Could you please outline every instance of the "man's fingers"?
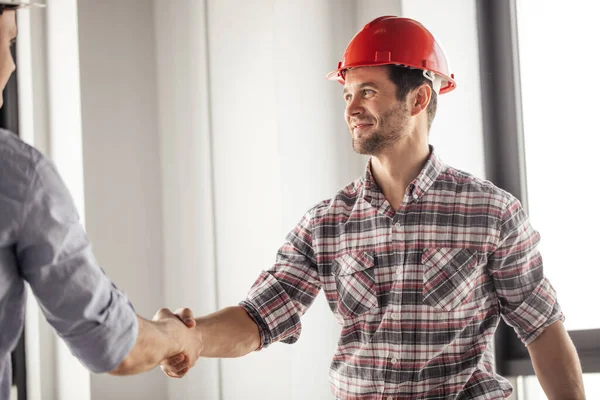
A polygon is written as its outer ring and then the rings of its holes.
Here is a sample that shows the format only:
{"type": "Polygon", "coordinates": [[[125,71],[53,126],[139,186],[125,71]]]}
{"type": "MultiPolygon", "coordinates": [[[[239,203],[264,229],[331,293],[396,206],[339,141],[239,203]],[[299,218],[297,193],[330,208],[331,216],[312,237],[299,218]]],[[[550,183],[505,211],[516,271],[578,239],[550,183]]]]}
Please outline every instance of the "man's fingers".
{"type": "Polygon", "coordinates": [[[181,370],[174,373],[175,376],[179,378],[182,378],[189,370],[188,366],[187,368],[186,366],[185,368],[181,370]]]}
{"type": "Polygon", "coordinates": [[[190,308],[180,308],[174,313],[170,310],[166,308],[162,308],[156,313],[152,319],[152,321],[157,321],[161,319],[167,318],[171,318],[176,317],[182,321],[188,328],[192,328],[196,326],[196,323],[194,319],[194,315],[190,308]]]}
{"type": "Polygon", "coordinates": [[[194,319],[186,319],[183,321],[185,325],[189,328],[194,328],[196,325],[196,323],[194,319]]]}
{"type": "Polygon", "coordinates": [[[160,319],[171,317],[175,316],[174,315],[170,310],[166,308],[159,309],[152,319],[152,321],[156,321],[160,319]]]}
{"type": "Polygon", "coordinates": [[[171,369],[177,373],[180,374],[185,370],[189,369],[190,368],[189,361],[187,359],[174,366],[173,365],[171,369]]]}
{"type": "Polygon", "coordinates": [[[182,353],[179,354],[161,362],[161,366],[168,370],[172,372],[177,372],[183,369],[183,368],[187,368],[191,367],[190,359],[182,353]]]}
{"type": "Polygon", "coordinates": [[[175,313],[184,324],[190,328],[191,328],[195,327],[196,323],[194,319],[194,315],[191,309],[187,308],[180,308],[175,311],[175,313]]]}
{"type": "Polygon", "coordinates": [[[179,375],[173,372],[167,371],[163,371],[168,377],[177,379],[182,378],[182,375],[179,375]]]}
{"type": "Polygon", "coordinates": [[[164,361],[164,364],[171,366],[177,365],[178,364],[186,360],[186,357],[184,353],[179,353],[169,358],[164,361]]]}
{"type": "Polygon", "coordinates": [[[179,371],[176,371],[172,369],[161,366],[161,368],[164,374],[172,378],[176,378],[177,379],[181,378],[187,373],[189,369],[185,368],[179,371]]]}

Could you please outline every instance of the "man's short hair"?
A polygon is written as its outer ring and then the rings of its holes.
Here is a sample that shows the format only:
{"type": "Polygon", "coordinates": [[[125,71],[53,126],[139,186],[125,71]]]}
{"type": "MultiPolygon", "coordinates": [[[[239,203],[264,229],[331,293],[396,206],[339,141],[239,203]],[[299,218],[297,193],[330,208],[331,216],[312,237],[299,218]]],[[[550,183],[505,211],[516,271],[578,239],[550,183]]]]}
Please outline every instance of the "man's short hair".
{"type": "Polygon", "coordinates": [[[430,129],[437,110],[437,95],[433,89],[433,83],[423,75],[423,71],[418,69],[409,68],[397,65],[389,65],[389,78],[395,85],[397,89],[396,95],[398,99],[404,101],[409,92],[426,83],[432,88],[432,95],[427,109],[428,121],[428,129],[430,129]]]}
{"type": "Polygon", "coordinates": [[[18,8],[17,6],[2,4],[0,4],[0,16],[6,10],[16,10],[18,8]]]}

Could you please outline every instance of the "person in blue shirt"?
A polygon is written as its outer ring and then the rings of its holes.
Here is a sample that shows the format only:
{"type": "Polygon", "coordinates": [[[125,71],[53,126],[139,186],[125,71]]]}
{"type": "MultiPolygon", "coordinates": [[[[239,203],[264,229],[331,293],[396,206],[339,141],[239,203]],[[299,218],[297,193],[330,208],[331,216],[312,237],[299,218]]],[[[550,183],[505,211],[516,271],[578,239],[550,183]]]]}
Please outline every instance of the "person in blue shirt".
{"type": "MultiPolygon", "coordinates": [[[[9,399],[11,383],[11,355],[23,330],[26,296],[25,281],[29,284],[47,320],[76,357],[92,372],[120,375],[137,374],[151,369],[167,358],[179,361],[178,366],[183,372],[194,365],[198,357],[201,343],[181,320],[165,310],[159,310],[152,321],[139,317],[124,293],[115,286],[97,264],[70,194],[54,166],[45,156],[8,131],[0,130],[0,400],[9,399]]],[[[16,9],[33,4],[18,0],[0,0],[0,87],[2,91],[16,67],[9,47],[17,36],[16,9]]],[[[194,324],[193,320],[187,322],[191,328],[194,324]]]]}

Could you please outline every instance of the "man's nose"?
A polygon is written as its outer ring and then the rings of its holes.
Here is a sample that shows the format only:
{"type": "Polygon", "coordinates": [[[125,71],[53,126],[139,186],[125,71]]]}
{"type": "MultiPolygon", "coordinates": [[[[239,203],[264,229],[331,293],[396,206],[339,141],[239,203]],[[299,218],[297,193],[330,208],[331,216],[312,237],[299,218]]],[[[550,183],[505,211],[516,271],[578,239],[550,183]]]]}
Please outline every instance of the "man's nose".
{"type": "Polygon", "coordinates": [[[346,115],[349,116],[354,116],[359,115],[363,112],[363,108],[359,100],[351,99],[353,100],[348,101],[347,105],[346,106],[346,115]]]}

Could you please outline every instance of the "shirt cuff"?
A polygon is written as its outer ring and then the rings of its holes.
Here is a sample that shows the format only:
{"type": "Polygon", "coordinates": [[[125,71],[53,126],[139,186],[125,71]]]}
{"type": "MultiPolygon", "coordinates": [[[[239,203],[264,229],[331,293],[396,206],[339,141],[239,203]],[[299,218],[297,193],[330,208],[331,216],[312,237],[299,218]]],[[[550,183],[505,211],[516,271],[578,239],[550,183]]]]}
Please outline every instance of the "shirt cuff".
{"type": "Polygon", "coordinates": [[[271,342],[279,342],[290,344],[297,342],[301,332],[301,323],[298,310],[294,302],[287,293],[278,279],[268,272],[263,272],[253,286],[245,300],[241,303],[255,321],[263,331],[264,339],[264,347],[268,346],[271,342]]]}
{"type": "Polygon", "coordinates": [[[111,294],[113,298],[113,303],[107,311],[107,317],[103,322],[88,330],[84,334],[70,337],[66,336],[62,338],[66,343],[74,356],[78,358],[89,370],[95,373],[104,373],[112,371],[118,367],[133,348],[137,340],[139,327],[136,313],[125,296],[119,290],[114,290],[111,294]]]}
{"type": "Polygon", "coordinates": [[[267,347],[271,344],[272,340],[272,336],[267,325],[264,320],[257,311],[252,304],[246,301],[239,302],[239,304],[246,312],[249,316],[256,324],[258,326],[260,338],[260,346],[255,351],[259,351],[267,347]]]}
{"type": "Polygon", "coordinates": [[[521,340],[526,346],[536,339],[547,327],[559,320],[564,320],[564,316],[557,301],[555,290],[547,279],[543,278],[537,286],[523,302],[513,311],[503,316],[508,325],[512,326],[521,340]]]}
{"type": "Polygon", "coordinates": [[[560,308],[559,304],[555,302],[555,309],[552,314],[550,318],[547,319],[545,323],[534,332],[528,336],[524,342],[525,346],[529,345],[539,337],[548,327],[557,322],[560,321],[564,323],[565,317],[560,308]]]}

